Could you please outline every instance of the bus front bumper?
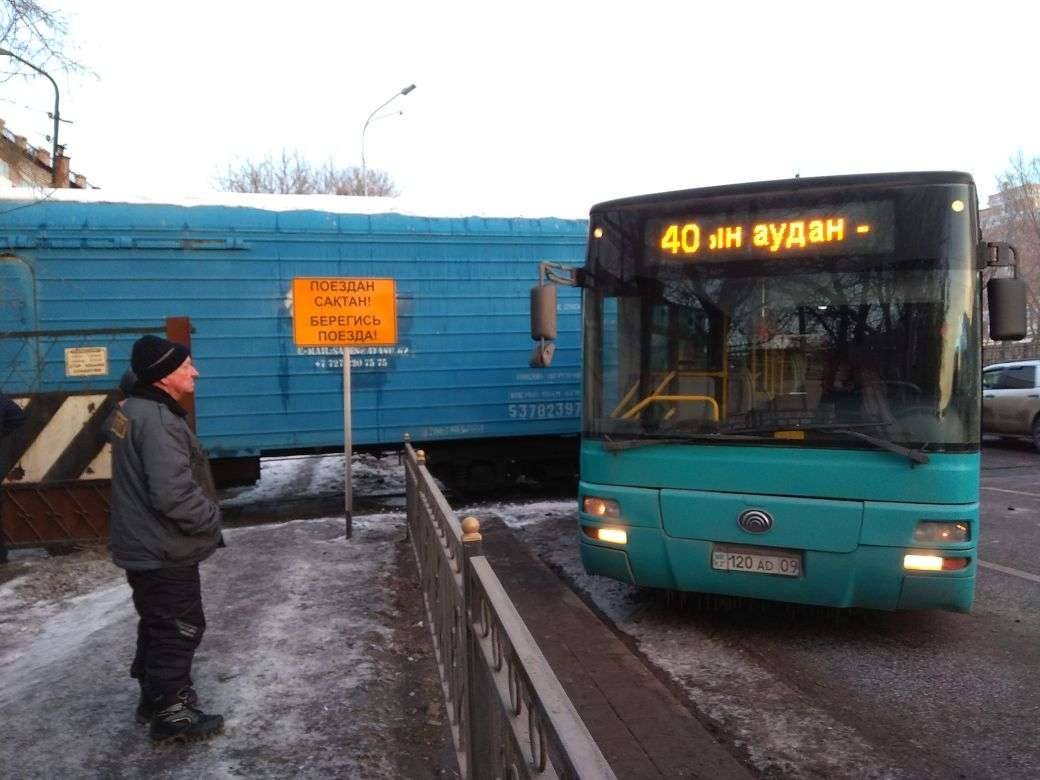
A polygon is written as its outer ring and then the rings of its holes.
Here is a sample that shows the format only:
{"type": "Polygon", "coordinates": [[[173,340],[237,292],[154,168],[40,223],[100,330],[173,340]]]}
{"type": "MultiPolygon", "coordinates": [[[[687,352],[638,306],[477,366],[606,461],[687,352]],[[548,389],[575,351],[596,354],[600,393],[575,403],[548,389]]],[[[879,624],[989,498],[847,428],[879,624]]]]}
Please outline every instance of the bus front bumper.
{"type": "Polygon", "coordinates": [[[800,574],[794,577],[739,571],[721,571],[712,568],[713,542],[667,537],[659,529],[628,527],[626,545],[610,545],[590,539],[586,533],[580,533],[581,558],[587,571],[639,586],[673,590],[727,595],[832,607],[858,607],[887,610],[937,609],[969,613],[974,599],[976,570],[975,549],[955,552],[970,557],[970,563],[958,571],[908,572],[903,569],[903,555],[913,551],[906,548],[860,545],[850,552],[801,551],[802,563],[800,574]]]}

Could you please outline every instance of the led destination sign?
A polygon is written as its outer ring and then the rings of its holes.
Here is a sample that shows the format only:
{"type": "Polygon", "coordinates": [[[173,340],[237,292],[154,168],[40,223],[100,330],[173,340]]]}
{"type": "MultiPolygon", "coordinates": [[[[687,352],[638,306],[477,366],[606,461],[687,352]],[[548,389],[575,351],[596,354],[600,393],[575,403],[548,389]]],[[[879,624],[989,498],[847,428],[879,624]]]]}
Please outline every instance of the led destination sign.
{"type": "Polygon", "coordinates": [[[728,214],[700,216],[692,215],[669,219],[652,219],[647,222],[646,240],[648,253],[662,261],[679,262],[718,259],[746,259],[794,256],[865,254],[890,253],[893,245],[893,210],[890,202],[856,202],[818,209],[776,209],[740,215],[728,214]]]}

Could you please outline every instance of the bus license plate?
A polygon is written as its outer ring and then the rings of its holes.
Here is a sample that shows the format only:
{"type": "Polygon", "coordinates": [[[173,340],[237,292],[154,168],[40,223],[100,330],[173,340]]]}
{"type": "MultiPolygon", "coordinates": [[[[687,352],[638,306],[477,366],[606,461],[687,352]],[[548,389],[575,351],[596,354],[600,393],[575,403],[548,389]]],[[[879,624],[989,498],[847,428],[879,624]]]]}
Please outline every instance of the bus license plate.
{"type": "Polygon", "coordinates": [[[712,568],[716,570],[729,571],[737,571],[793,577],[801,576],[801,558],[798,553],[776,550],[725,548],[716,547],[712,553],[712,568]]]}

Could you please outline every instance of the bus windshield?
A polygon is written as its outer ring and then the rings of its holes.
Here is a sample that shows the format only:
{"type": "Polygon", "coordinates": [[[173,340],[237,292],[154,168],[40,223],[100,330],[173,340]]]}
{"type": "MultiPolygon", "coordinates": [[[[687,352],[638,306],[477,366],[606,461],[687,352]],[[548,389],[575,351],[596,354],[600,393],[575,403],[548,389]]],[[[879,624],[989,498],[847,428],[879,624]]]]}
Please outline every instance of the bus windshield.
{"type": "Polygon", "coordinates": [[[591,249],[585,311],[586,405],[585,436],[613,441],[668,440],[792,446],[866,448],[872,439],[930,451],[971,451],[979,446],[979,328],[973,314],[977,309],[977,273],[970,256],[970,230],[943,218],[936,232],[921,228],[922,209],[918,208],[915,241],[901,239],[900,231],[910,224],[905,203],[891,202],[870,212],[876,220],[888,219],[859,251],[848,254],[833,246],[779,258],[764,256],[780,227],[766,232],[761,252],[749,242],[761,219],[725,216],[696,223],[658,214],[613,214],[614,239],[600,251],[591,249]],[[725,240],[724,230],[743,243],[741,257],[705,260],[670,257],[713,235],[725,240]],[[941,235],[941,241],[921,240],[930,235],[941,235]]]}

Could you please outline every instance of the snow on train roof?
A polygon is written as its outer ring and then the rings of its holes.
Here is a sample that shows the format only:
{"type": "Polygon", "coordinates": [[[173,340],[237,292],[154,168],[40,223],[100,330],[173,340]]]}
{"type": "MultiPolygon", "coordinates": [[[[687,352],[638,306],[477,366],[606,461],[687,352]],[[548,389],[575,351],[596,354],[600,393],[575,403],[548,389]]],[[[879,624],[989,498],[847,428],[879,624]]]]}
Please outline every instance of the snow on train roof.
{"type": "Polygon", "coordinates": [[[205,206],[241,207],[273,212],[314,211],[339,214],[398,214],[406,216],[457,218],[463,217],[536,219],[541,218],[575,219],[584,220],[588,218],[588,211],[576,211],[572,213],[550,213],[545,210],[534,210],[529,207],[505,213],[501,209],[492,211],[484,207],[464,208],[448,208],[439,203],[420,202],[399,198],[323,195],[294,195],[214,192],[142,194],[95,189],[0,188],[0,201],[35,202],[70,202],[168,205],[188,207],[205,206]]]}

